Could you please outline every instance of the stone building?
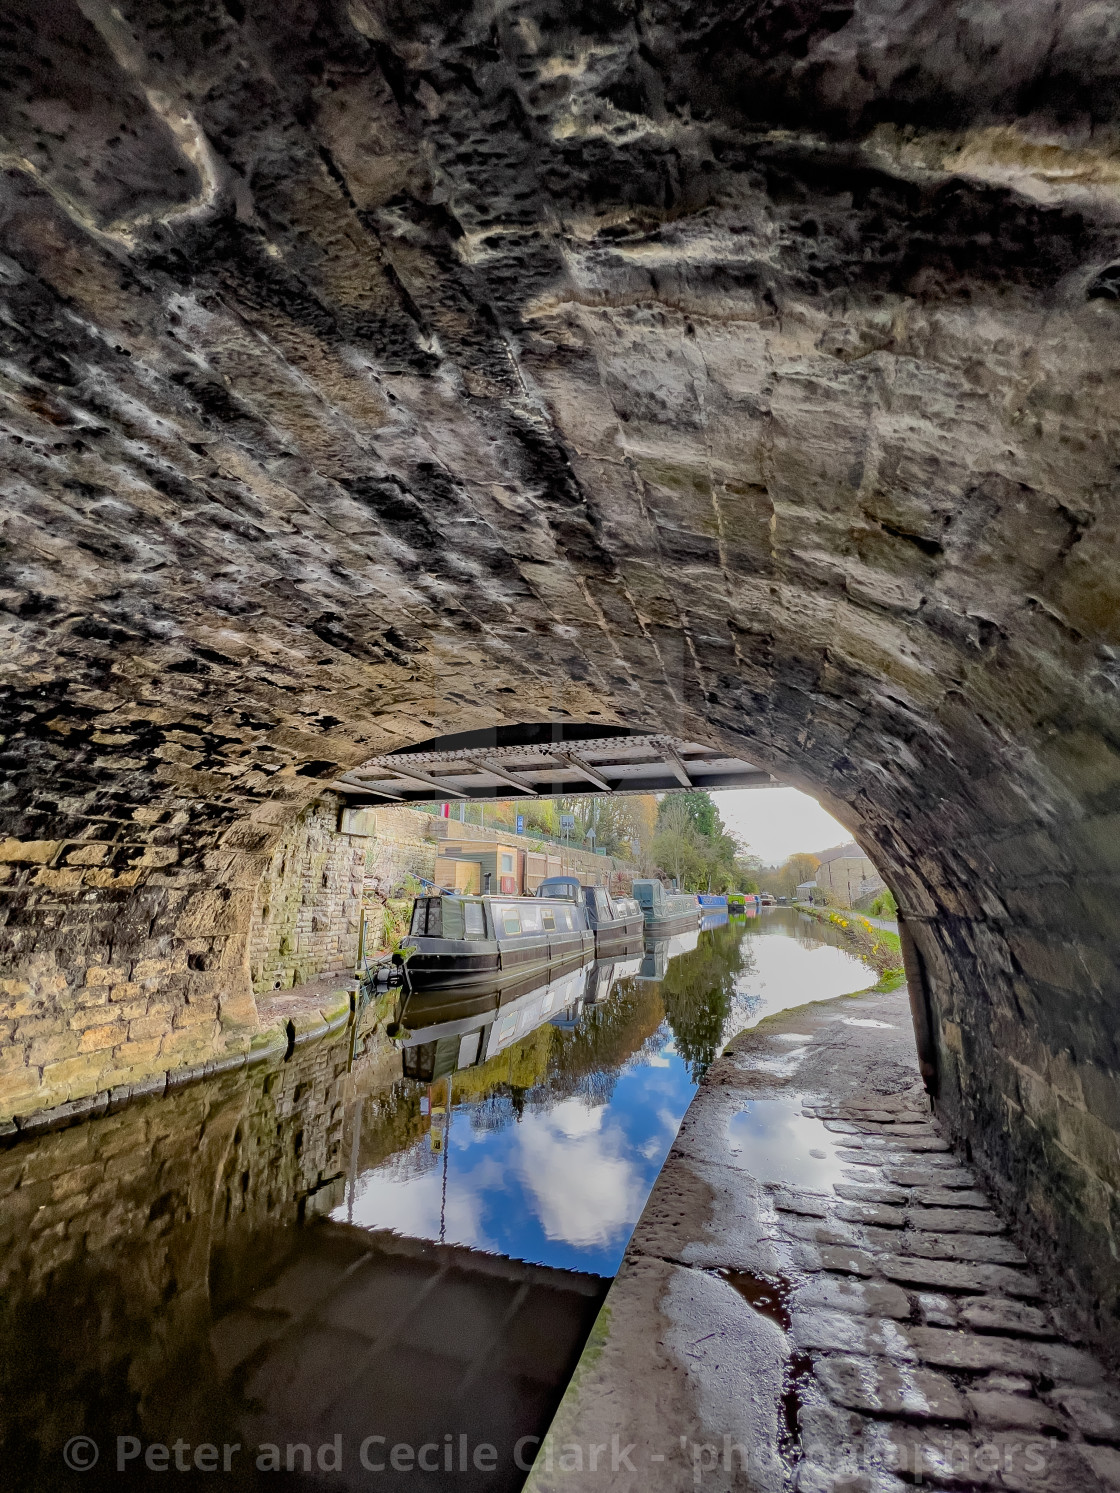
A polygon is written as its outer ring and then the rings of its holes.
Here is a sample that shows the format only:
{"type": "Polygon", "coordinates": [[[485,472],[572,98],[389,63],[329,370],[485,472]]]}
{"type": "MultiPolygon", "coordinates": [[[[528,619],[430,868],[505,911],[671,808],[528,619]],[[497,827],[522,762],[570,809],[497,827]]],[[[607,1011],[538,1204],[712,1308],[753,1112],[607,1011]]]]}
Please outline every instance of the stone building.
{"type": "Polygon", "coordinates": [[[883,890],[885,885],[873,863],[853,841],[824,851],[820,854],[820,863],[815,874],[816,885],[830,904],[845,907],[852,907],[883,890]]]}

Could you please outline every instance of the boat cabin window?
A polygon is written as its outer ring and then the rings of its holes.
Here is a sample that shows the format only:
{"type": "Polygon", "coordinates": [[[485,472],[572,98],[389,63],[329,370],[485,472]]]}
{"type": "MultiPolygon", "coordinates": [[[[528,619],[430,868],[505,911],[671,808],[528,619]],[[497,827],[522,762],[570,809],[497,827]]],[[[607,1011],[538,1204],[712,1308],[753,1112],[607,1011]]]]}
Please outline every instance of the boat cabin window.
{"type": "Polygon", "coordinates": [[[522,930],[520,916],[518,910],[514,907],[506,905],[495,909],[502,935],[509,937],[519,935],[522,930]]]}
{"type": "Polygon", "coordinates": [[[483,905],[478,902],[465,902],[463,906],[464,922],[464,937],[469,940],[479,940],[485,938],[485,922],[483,905]]]}
{"type": "Polygon", "coordinates": [[[522,905],[519,910],[521,926],[521,931],[525,933],[538,933],[542,930],[541,911],[537,906],[522,905]]]}
{"type": "MultiPolygon", "coordinates": [[[[460,899],[452,897],[441,898],[442,937],[449,939],[460,940],[464,938],[464,917],[463,904],[460,899]]],[[[429,921],[432,916],[429,912],[429,921]]]]}
{"type": "Polygon", "coordinates": [[[544,931],[554,931],[556,927],[556,922],[555,911],[550,908],[542,910],[542,927],[544,931]]]}
{"type": "Polygon", "coordinates": [[[442,933],[441,898],[432,896],[431,898],[419,898],[415,900],[410,931],[413,936],[422,936],[441,937],[442,933]]]}

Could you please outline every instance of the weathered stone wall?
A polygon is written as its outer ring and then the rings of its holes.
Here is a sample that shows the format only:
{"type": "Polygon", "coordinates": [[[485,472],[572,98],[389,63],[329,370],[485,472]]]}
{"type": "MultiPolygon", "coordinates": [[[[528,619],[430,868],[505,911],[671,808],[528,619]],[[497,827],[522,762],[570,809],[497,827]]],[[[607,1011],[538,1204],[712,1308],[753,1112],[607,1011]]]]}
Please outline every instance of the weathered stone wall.
{"type": "Polygon", "coordinates": [[[363,839],[338,834],[338,803],[329,797],[308,807],[277,847],[256,896],[250,946],[251,976],[256,992],[286,988],[322,974],[338,972],[354,966],[366,868],[366,847],[363,839]]]}
{"type": "Polygon", "coordinates": [[[366,875],[367,897],[384,899],[399,893],[406,879],[410,876],[432,880],[438,848],[433,817],[421,811],[394,807],[363,810],[360,821],[373,827],[366,847],[366,875]]]}
{"type": "Polygon", "coordinates": [[[224,1408],[209,1397],[219,1376],[210,1329],[226,1302],[291,1246],[285,1227],[308,1213],[322,1213],[339,1201],[346,1161],[342,1150],[344,1105],[384,1076],[385,1042],[369,1031],[359,1041],[354,1073],[347,1076],[348,1036],[299,1049],[287,1063],[208,1080],[0,1151],[0,1253],[3,1306],[0,1310],[0,1379],[10,1476],[39,1487],[53,1478],[60,1447],[92,1410],[119,1435],[176,1406],[187,1424],[224,1425],[224,1408]],[[35,1344],[49,1368],[44,1380],[28,1367],[28,1343],[35,1344]]]}
{"type": "Polygon", "coordinates": [[[248,944],[256,889],[284,830],[340,769],[442,731],[528,719],[613,720],[727,746],[819,797],[858,837],[898,896],[926,970],[944,1117],[1100,1323],[1116,1320],[1120,1132],[1120,608],[1116,453],[1120,440],[1119,38],[1110,8],[1042,2],[770,6],[488,7],[201,5],[189,25],[147,0],[40,11],[18,0],[0,96],[8,164],[0,189],[4,323],[3,751],[0,1091],[14,1108],[103,1087],[158,1035],[160,1060],[243,1045],[255,1023],[248,944]],[[79,1053],[56,1057],[35,1042],[80,1029],[79,1053]]]}
{"type": "Polygon", "coordinates": [[[250,939],[251,976],[256,993],[288,988],[321,975],[353,970],[357,956],[362,906],[366,906],[370,932],[367,942],[373,951],[386,898],[398,892],[408,875],[432,877],[437,848],[429,834],[430,817],[412,810],[365,809],[345,822],[358,832],[347,833],[340,830],[341,799],[326,793],[306,809],[278,843],[256,895],[250,939]]]}

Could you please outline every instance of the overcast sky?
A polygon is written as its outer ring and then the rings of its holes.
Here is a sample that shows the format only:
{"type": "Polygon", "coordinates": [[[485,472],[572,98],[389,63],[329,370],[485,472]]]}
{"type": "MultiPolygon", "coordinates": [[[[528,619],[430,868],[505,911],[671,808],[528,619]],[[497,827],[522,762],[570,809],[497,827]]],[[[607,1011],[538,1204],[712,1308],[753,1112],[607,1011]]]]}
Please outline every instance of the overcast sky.
{"type": "Polygon", "coordinates": [[[747,842],[750,851],[768,865],[780,864],[791,854],[798,852],[816,852],[850,841],[850,833],[809,796],[789,787],[729,790],[714,793],[713,798],[728,830],[747,842]]]}

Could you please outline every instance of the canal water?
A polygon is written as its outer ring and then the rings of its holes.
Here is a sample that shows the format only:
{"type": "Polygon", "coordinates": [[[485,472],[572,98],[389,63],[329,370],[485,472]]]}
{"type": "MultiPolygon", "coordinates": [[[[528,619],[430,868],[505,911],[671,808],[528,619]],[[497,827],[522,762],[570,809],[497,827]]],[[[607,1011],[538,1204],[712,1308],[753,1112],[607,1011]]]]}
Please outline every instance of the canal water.
{"type": "Polygon", "coordinates": [[[369,1022],[351,1054],[349,1038],[297,1049],[289,1061],[195,1084],[0,1151],[0,1455],[5,1487],[41,1490],[202,1483],[224,1487],[519,1489],[702,1072],[733,1035],[775,1010],[866,988],[875,976],[841,947],[837,933],[787,909],[646,948],[629,960],[589,967],[437,1027],[405,1023],[396,1046],[369,1022]]]}
{"type": "Polygon", "coordinates": [[[643,969],[617,982],[607,1003],[583,1008],[577,1023],[545,1023],[481,1068],[467,1068],[429,1085],[404,1082],[388,1095],[372,1099],[353,1115],[353,1162],[345,1200],[332,1216],[361,1226],[393,1229],[410,1237],[445,1241],[549,1266],[613,1275],[705,1067],[733,1036],[776,1011],[865,989],[875,977],[842,946],[838,933],[791,909],[774,909],[748,921],[738,919],[646,956],[643,969]],[[385,1129],[412,1134],[409,1143],[384,1157],[385,1129]]]}

